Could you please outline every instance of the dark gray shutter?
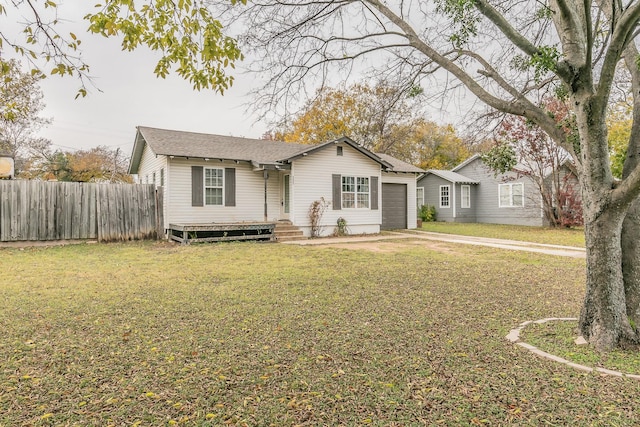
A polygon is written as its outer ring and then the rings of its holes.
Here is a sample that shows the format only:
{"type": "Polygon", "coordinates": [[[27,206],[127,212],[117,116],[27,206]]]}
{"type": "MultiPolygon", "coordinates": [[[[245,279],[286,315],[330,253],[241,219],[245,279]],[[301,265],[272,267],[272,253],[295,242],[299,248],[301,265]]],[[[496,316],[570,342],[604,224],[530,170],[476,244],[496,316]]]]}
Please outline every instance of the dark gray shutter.
{"type": "Polygon", "coordinates": [[[236,206],[236,181],[235,168],[225,168],[225,183],[224,181],[225,189],[225,206],[236,206]]]}
{"type": "Polygon", "coordinates": [[[379,209],[378,204],[378,198],[379,200],[378,193],[378,177],[376,176],[371,176],[370,179],[370,206],[371,210],[377,210],[379,209]]]}
{"type": "Polygon", "coordinates": [[[204,193],[203,188],[203,167],[199,166],[191,166],[192,184],[192,206],[204,206],[203,194],[204,193]]]}
{"type": "Polygon", "coordinates": [[[332,210],[341,210],[341,175],[335,173],[332,177],[332,210]]]}

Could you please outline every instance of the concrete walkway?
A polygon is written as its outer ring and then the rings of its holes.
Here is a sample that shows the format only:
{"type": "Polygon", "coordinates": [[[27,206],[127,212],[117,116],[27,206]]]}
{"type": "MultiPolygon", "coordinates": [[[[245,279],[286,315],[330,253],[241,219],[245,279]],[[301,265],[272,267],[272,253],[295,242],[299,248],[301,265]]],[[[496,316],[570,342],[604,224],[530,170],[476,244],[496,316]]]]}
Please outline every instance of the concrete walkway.
{"type": "Polygon", "coordinates": [[[465,244],[498,248],[502,249],[523,251],[560,256],[578,258],[586,258],[586,252],[585,248],[556,245],[517,241],[512,240],[467,236],[420,231],[417,230],[413,231],[396,231],[378,235],[372,236],[331,237],[296,241],[282,242],[286,244],[309,245],[323,245],[349,243],[371,242],[396,239],[415,239],[435,241],[458,244],[465,244]]]}

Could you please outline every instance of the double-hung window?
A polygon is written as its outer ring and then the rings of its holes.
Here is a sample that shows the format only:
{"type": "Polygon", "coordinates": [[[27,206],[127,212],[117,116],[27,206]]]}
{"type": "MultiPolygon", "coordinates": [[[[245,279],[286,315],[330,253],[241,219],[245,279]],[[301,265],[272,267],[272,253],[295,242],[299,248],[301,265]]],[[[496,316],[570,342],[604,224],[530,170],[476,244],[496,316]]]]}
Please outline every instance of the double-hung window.
{"type": "Polygon", "coordinates": [[[461,208],[470,208],[471,202],[471,198],[470,185],[461,185],[461,208]]]}
{"type": "Polygon", "coordinates": [[[369,208],[369,197],[370,193],[369,182],[369,177],[342,176],[341,184],[342,188],[342,208],[369,208]]]}
{"type": "Polygon", "coordinates": [[[440,208],[449,208],[450,206],[450,186],[448,185],[442,185],[438,188],[440,188],[440,208]]]}
{"type": "Polygon", "coordinates": [[[499,184],[499,207],[524,207],[524,194],[523,183],[510,183],[506,184],[499,184]]]}
{"type": "Polygon", "coordinates": [[[223,199],[224,177],[224,169],[214,168],[205,168],[204,170],[205,174],[204,179],[205,203],[207,205],[223,205],[224,197],[223,199]]]}

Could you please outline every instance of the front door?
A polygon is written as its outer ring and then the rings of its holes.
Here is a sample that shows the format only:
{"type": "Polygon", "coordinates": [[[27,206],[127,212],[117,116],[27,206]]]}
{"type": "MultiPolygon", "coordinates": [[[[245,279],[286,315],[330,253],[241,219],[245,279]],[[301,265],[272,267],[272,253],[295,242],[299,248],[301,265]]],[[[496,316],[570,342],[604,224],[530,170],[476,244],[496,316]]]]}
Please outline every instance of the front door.
{"type": "Polygon", "coordinates": [[[291,175],[287,174],[283,176],[283,182],[281,198],[281,213],[282,219],[289,219],[290,215],[290,176],[291,175]]]}

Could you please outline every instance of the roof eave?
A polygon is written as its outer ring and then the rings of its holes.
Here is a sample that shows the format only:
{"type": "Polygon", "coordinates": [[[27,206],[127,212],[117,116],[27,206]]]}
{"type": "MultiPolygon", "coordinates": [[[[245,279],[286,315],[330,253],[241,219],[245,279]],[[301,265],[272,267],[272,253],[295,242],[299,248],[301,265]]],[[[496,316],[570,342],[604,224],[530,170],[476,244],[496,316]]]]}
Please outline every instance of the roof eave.
{"type": "Polygon", "coordinates": [[[128,174],[137,174],[139,167],[144,147],[146,142],[139,129],[136,130],[136,135],[128,169],[128,174]]]}

